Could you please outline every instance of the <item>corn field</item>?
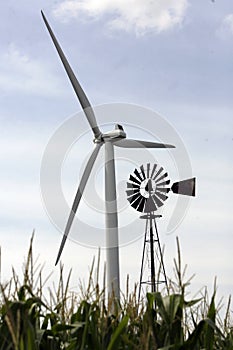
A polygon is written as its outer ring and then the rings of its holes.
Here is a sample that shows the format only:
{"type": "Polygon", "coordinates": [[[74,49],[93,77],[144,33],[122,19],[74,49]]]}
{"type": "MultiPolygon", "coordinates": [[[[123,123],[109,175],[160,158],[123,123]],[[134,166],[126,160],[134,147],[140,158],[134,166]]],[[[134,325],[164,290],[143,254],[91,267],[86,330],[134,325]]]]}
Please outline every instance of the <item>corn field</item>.
{"type": "MultiPolygon", "coordinates": [[[[74,350],[83,349],[96,350],[137,349],[148,350],[192,350],[233,349],[233,331],[231,317],[231,302],[230,297],[225,308],[225,316],[219,317],[219,306],[216,302],[216,285],[213,294],[210,298],[207,291],[194,300],[186,300],[186,289],[191,280],[184,281],[185,276],[182,270],[179,244],[177,240],[178,258],[174,262],[175,282],[169,282],[169,292],[148,293],[144,299],[138,301],[137,294],[137,286],[132,292],[122,296],[120,302],[113,297],[106,298],[105,288],[100,288],[98,281],[93,278],[94,262],[91,268],[88,286],[86,288],[80,287],[80,293],[69,292],[70,273],[65,281],[63,268],[60,264],[60,278],[56,289],[46,294],[44,291],[46,283],[42,277],[42,270],[35,268],[32,249],[33,241],[32,237],[24,270],[24,275],[21,281],[13,268],[11,280],[1,286],[0,333],[0,350],[55,350],[59,349],[74,350]]],[[[97,270],[99,265],[98,259],[97,270]]]]}

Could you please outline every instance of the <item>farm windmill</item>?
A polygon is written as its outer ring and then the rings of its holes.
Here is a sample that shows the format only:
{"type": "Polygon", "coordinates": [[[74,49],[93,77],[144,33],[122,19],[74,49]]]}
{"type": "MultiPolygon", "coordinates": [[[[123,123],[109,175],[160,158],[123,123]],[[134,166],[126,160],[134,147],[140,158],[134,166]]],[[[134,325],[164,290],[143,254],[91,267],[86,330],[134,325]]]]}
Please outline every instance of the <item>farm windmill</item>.
{"type": "Polygon", "coordinates": [[[64,233],[58,254],[56,264],[58,263],[73,221],[93,166],[101,148],[104,144],[105,150],[105,203],[106,217],[105,221],[106,227],[106,256],[107,280],[109,292],[114,292],[115,297],[119,299],[119,259],[118,236],[118,222],[116,196],[115,162],[114,159],[114,146],[125,148],[154,148],[159,149],[170,148],[174,148],[174,145],[146,141],[127,139],[125,131],[121,125],[115,123],[115,129],[106,133],[102,133],[97,123],[93,109],[86,95],[78,81],[67,60],[51,28],[43,12],[41,11],[43,19],[58,53],[71,83],[94,135],[94,149],[86,165],[77,191],[74,199],[69,217],[65,228],[64,233]]]}
{"type": "Polygon", "coordinates": [[[144,214],[140,218],[146,220],[141,268],[139,292],[139,300],[143,283],[151,287],[151,292],[157,291],[159,285],[163,283],[168,288],[161,246],[157,228],[156,219],[162,216],[155,214],[158,209],[163,206],[164,202],[168,199],[168,193],[171,192],[182,195],[189,196],[195,196],[195,178],[187,179],[173,183],[171,187],[167,172],[165,172],[164,168],[156,164],[147,163],[146,165],[142,165],[138,168],[134,169],[133,173],[129,177],[127,184],[127,198],[131,206],[138,211],[144,214]],[[143,278],[144,271],[146,263],[146,258],[148,259],[150,272],[146,279],[143,278]],[[156,273],[155,265],[158,265],[159,272],[156,273]],[[163,276],[161,280],[161,275],[163,276]]]}

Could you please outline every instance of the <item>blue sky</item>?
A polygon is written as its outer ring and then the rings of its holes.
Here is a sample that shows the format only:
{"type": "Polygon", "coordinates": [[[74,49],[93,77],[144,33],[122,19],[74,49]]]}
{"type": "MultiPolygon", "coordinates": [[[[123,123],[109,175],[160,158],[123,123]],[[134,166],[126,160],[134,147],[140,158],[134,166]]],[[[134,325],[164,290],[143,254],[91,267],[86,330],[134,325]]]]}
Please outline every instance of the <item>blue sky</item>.
{"type": "MultiPolygon", "coordinates": [[[[165,257],[167,269],[172,275],[173,258],[176,254],[175,237],[179,235],[184,263],[188,264],[190,274],[195,273],[194,290],[206,285],[212,286],[214,277],[218,277],[220,295],[232,294],[232,219],[233,171],[232,164],[233,124],[232,119],[233,63],[233,6],[230,0],[214,1],[145,1],[137,0],[124,3],[119,0],[109,2],[92,0],[82,1],[71,0],[67,1],[40,1],[35,4],[25,1],[18,3],[10,1],[1,5],[0,90],[1,152],[0,195],[0,236],[2,251],[2,276],[7,279],[12,264],[20,269],[34,227],[36,231],[35,250],[41,261],[46,263],[46,271],[56,271],[54,263],[62,235],[51,223],[44,209],[40,192],[40,172],[41,162],[46,145],[56,129],[69,117],[81,110],[39,13],[43,9],[62,47],[88,96],[94,105],[120,102],[138,105],[157,111],[175,128],[185,144],[191,160],[193,173],[197,178],[197,196],[190,205],[189,211],[179,228],[171,235],[163,234],[161,225],[160,239],[165,245],[165,257]]],[[[62,259],[67,268],[74,267],[74,279],[85,278],[96,250],[80,246],[68,240],[62,259]]],[[[138,277],[142,239],[122,249],[120,254],[122,281],[129,272],[134,283],[138,277]]],[[[67,189],[67,200],[71,202],[78,180],[70,172],[68,163],[64,165],[64,185],[67,189]]],[[[77,174],[92,145],[84,144],[86,154],[81,158],[78,147],[72,150],[70,165],[73,172],[77,163],[77,174]]],[[[156,124],[150,127],[156,129],[156,124]]]]}

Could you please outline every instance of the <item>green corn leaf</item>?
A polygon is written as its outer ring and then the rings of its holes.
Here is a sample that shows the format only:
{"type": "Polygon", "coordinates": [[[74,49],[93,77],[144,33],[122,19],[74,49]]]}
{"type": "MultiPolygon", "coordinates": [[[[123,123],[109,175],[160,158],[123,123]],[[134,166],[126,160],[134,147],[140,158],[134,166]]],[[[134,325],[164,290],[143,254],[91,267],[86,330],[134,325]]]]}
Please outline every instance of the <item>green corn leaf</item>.
{"type": "Polygon", "coordinates": [[[56,334],[60,332],[65,332],[65,331],[73,329],[75,327],[74,325],[62,324],[57,324],[53,325],[52,329],[51,329],[54,335],[55,334],[56,334]]]}
{"type": "Polygon", "coordinates": [[[207,317],[211,322],[206,323],[205,340],[205,347],[209,350],[213,350],[214,342],[215,324],[216,313],[215,302],[215,297],[216,291],[215,289],[212,297],[208,312],[207,317]]]}
{"type": "Polygon", "coordinates": [[[111,340],[107,348],[107,350],[117,350],[120,340],[121,335],[126,327],[128,323],[129,319],[129,316],[124,316],[123,318],[116,329],[111,338],[111,340]]]}

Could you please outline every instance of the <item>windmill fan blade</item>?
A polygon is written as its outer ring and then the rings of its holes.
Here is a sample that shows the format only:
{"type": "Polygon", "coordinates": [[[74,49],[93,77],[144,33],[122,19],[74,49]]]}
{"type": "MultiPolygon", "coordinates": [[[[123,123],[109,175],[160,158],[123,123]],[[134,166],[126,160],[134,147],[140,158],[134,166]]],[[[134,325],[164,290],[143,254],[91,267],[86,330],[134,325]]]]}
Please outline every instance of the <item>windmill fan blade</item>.
{"type": "Polygon", "coordinates": [[[131,204],[131,206],[133,202],[139,198],[141,198],[141,196],[139,192],[137,193],[136,193],[131,196],[127,198],[128,200],[131,204]]]}
{"type": "Polygon", "coordinates": [[[168,176],[168,173],[167,172],[165,173],[157,179],[156,179],[155,183],[158,183],[159,182],[168,176]]]}
{"type": "Polygon", "coordinates": [[[138,170],[136,169],[135,168],[134,172],[137,177],[142,181],[143,181],[143,179],[140,174],[138,170]]]}
{"type": "Polygon", "coordinates": [[[89,123],[93,131],[95,138],[98,138],[101,134],[101,133],[97,124],[93,109],[92,108],[90,103],[86,95],[78,81],[65,56],[52,30],[43,12],[41,11],[42,16],[53,42],[59,55],[65,69],[72,85],[77,96],[86,116],[89,123]]]}
{"type": "Polygon", "coordinates": [[[125,148],[175,148],[175,146],[168,144],[159,143],[155,142],[144,141],[140,140],[126,139],[120,139],[122,140],[115,141],[114,144],[115,146],[125,148]]]}
{"type": "Polygon", "coordinates": [[[163,192],[164,193],[168,193],[170,190],[170,188],[162,187],[156,187],[156,191],[163,192]]]}
{"type": "Polygon", "coordinates": [[[133,183],[141,185],[139,184],[142,182],[137,179],[132,175],[131,174],[129,178],[133,183]]]}
{"type": "Polygon", "coordinates": [[[144,180],[146,177],[143,165],[142,166],[141,164],[140,169],[144,180]]]}
{"type": "Polygon", "coordinates": [[[81,199],[82,195],[91,172],[93,166],[100,149],[102,145],[102,143],[97,143],[88,161],[81,179],[80,184],[77,191],[72,207],[68,220],[60,247],[56,261],[55,265],[57,265],[64,247],[65,243],[71,227],[74,218],[81,199]]]}
{"type": "Polygon", "coordinates": [[[153,178],[154,173],[157,167],[157,164],[154,164],[151,174],[151,176],[149,177],[153,178]]]}
{"type": "Polygon", "coordinates": [[[155,192],[156,196],[158,196],[161,200],[165,201],[168,197],[169,196],[162,194],[164,193],[161,193],[158,191],[155,192]]]}
{"type": "Polygon", "coordinates": [[[141,185],[138,185],[127,182],[127,188],[134,189],[138,190],[139,192],[140,186],[141,185]]]}
{"type": "Polygon", "coordinates": [[[146,198],[142,197],[140,204],[138,206],[137,210],[141,212],[145,211],[144,210],[144,206],[146,201],[146,198]]]}
{"type": "Polygon", "coordinates": [[[150,163],[147,163],[147,178],[151,177],[150,176],[150,163]]]}
{"type": "Polygon", "coordinates": [[[145,199],[143,197],[139,196],[135,201],[131,203],[132,207],[134,207],[137,211],[138,209],[138,208],[140,205],[142,201],[142,199],[145,199]]]}
{"type": "Polygon", "coordinates": [[[160,167],[160,168],[156,174],[153,179],[154,180],[159,176],[164,169],[162,168],[164,167],[160,167]]]}
{"type": "MultiPolygon", "coordinates": [[[[170,180],[165,180],[167,181],[164,181],[160,183],[157,184],[158,187],[161,186],[169,185],[170,184],[170,180]]],[[[156,188],[157,188],[157,187],[156,186],[156,188]]]]}
{"type": "Polygon", "coordinates": [[[129,197],[139,192],[139,190],[132,189],[130,190],[126,190],[127,196],[129,196],[129,197]]]}
{"type": "Polygon", "coordinates": [[[161,205],[162,207],[163,203],[155,194],[153,195],[152,196],[153,199],[159,208],[161,205]]]}
{"type": "Polygon", "coordinates": [[[176,182],[172,185],[171,189],[173,192],[173,193],[190,196],[195,196],[195,178],[190,178],[192,179],[188,179],[181,181],[176,182]]]}

